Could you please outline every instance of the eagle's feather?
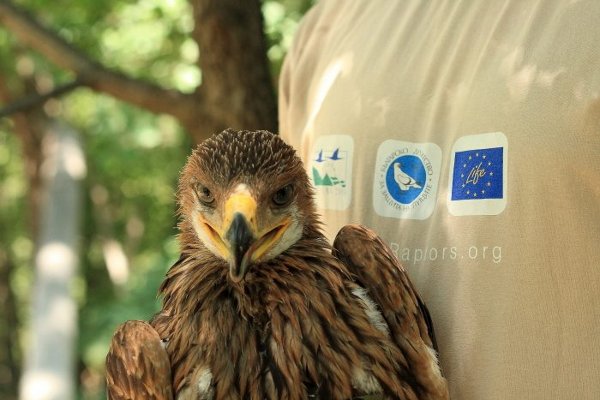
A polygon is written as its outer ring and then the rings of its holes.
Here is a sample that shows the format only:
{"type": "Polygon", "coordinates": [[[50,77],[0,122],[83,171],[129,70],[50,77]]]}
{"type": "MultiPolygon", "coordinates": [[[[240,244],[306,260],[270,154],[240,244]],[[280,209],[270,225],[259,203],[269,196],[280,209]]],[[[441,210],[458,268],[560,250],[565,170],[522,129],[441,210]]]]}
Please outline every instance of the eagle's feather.
{"type": "Polygon", "coordinates": [[[149,322],[158,335],[150,339],[154,344],[162,338],[169,360],[170,372],[158,367],[163,356],[154,352],[143,357],[156,357],[157,365],[116,363],[144,345],[115,339],[106,361],[110,399],[145,399],[152,376],[156,377],[155,386],[167,384],[177,399],[348,399],[372,395],[393,399],[448,399],[447,386],[438,366],[433,329],[428,312],[401,266],[388,248],[372,231],[360,226],[347,226],[339,234],[332,249],[322,234],[313,202],[313,193],[302,164],[294,151],[279,138],[267,132],[236,132],[228,130],[201,144],[190,158],[182,174],[179,188],[181,257],[169,271],[159,291],[163,299],[162,310],[149,322]],[[124,385],[146,391],[131,395],[119,386],[124,385]]]}
{"type": "Polygon", "coordinates": [[[126,321],[115,333],[106,359],[108,397],[112,399],[133,399],[166,400],[173,399],[169,358],[157,333],[148,323],[141,321],[126,321]]]}

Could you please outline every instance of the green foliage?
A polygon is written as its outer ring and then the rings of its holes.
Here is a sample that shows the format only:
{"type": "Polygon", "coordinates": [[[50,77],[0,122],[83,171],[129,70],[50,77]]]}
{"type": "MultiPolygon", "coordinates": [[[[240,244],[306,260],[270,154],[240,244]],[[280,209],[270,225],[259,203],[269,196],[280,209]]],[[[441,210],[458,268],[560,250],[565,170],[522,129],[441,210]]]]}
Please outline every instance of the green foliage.
{"type": "Polygon", "coordinates": [[[284,57],[292,43],[294,34],[301,17],[310,7],[313,1],[309,0],[267,0],[263,2],[262,10],[265,23],[265,32],[267,40],[268,48],[267,54],[271,62],[271,69],[275,79],[279,74],[284,57]]]}
{"type": "Polygon", "coordinates": [[[2,301],[0,312],[0,339],[2,343],[0,350],[0,397],[9,400],[15,398],[16,388],[11,384],[15,379],[15,369],[9,364],[9,360],[20,361],[20,346],[6,346],[7,342],[14,342],[17,338],[17,334],[23,331],[24,325],[15,326],[15,318],[22,321],[33,276],[30,265],[33,243],[27,235],[28,221],[23,218],[28,205],[23,201],[27,190],[27,186],[24,179],[24,166],[20,156],[20,148],[17,138],[9,132],[10,124],[3,124],[0,120],[0,279],[7,280],[0,282],[0,297],[2,301]],[[19,297],[12,302],[7,301],[9,292],[14,293],[19,297]],[[10,309],[12,303],[16,305],[17,309],[10,309]]]}
{"type": "Polygon", "coordinates": [[[20,154],[20,146],[16,137],[11,133],[9,124],[0,124],[0,251],[14,264],[10,283],[14,292],[19,296],[20,314],[24,314],[28,294],[32,281],[32,275],[30,267],[33,248],[33,241],[28,235],[27,204],[26,199],[27,184],[25,178],[24,166],[20,154]]]}
{"type": "MultiPolygon", "coordinates": [[[[84,89],[79,89],[61,100],[54,112],[73,126],[80,133],[86,154],[88,171],[84,186],[81,246],[80,277],[73,284],[73,292],[79,303],[79,361],[80,399],[105,399],[103,383],[104,361],[111,335],[117,325],[128,319],[149,319],[160,305],[155,295],[167,269],[178,258],[176,204],[175,193],[178,174],[192,146],[191,140],[173,118],[162,115],[153,115],[109,97],[84,89]],[[117,265],[124,255],[129,276],[126,280],[110,275],[108,266],[111,262],[117,265]]],[[[101,1],[93,0],[23,0],[19,3],[74,45],[96,60],[130,75],[188,92],[193,91],[201,82],[201,73],[195,64],[199,55],[195,42],[189,37],[193,24],[190,5],[184,0],[101,1]]],[[[8,120],[0,121],[0,244],[15,265],[11,278],[11,287],[18,300],[21,329],[25,329],[26,311],[32,284],[32,260],[35,241],[28,226],[27,185],[20,145],[8,120]]],[[[18,45],[11,34],[0,28],[0,76],[17,94],[24,90],[19,78],[30,75],[41,89],[72,79],[72,75],[53,66],[42,57],[18,45]]],[[[274,82],[300,18],[310,4],[309,0],[264,0],[263,11],[274,82]]]]}
{"type": "MultiPolygon", "coordinates": [[[[118,324],[128,319],[149,319],[158,308],[157,289],[167,269],[178,258],[178,248],[175,239],[176,210],[175,191],[178,174],[189,152],[192,143],[172,118],[148,114],[106,96],[98,96],[85,90],[70,97],[67,103],[82,104],[82,110],[71,117],[85,133],[85,148],[89,155],[86,185],[82,271],[83,277],[79,288],[81,301],[80,322],[80,350],[84,375],[96,383],[102,375],[105,356],[111,335],[118,324]],[[116,255],[111,252],[106,243],[118,243],[128,262],[130,278],[123,284],[109,277],[107,266],[116,255]]],[[[98,387],[91,385],[90,392],[99,391],[98,387]]],[[[76,110],[75,106],[66,108],[76,110]]]]}

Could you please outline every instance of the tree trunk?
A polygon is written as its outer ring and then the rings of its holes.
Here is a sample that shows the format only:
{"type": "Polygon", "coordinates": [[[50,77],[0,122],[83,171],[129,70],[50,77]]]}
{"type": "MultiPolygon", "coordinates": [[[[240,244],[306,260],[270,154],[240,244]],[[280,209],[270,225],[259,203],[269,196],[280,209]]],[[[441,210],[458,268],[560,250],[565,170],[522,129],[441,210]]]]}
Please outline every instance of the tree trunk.
{"type": "MultiPolygon", "coordinates": [[[[205,135],[218,132],[229,127],[239,129],[264,129],[277,132],[277,117],[276,98],[268,63],[260,0],[191,0],[194,11],[195,28],[192,34],[200,49],[199,66],[203,75],[203,81],[196,93],[204,97],[204,108],[200,112],[206,116],[195,123],[206,123],[201,128],[205,135]]],[[[187,127],[196,130],[201,127],[187,127]]]]}
{"type": "Polygon", "coordinates": [[[43,200],[40,215],[41,221],[35,261],[35,280],[32,303],[30,336],[26,349],[25,360],[20,393],[23,400],[44,400],[48,399],[65,400],[75,399],[75,356],[77,317],[77,306],[69,291],[77,268],[77,242],[79,234],[80,199],[80,184],[86,173],[86,167],[82,149],[75,133],[63,123],[52,122],[45,133],[42,145],[44,158],[41,169],[43,181],[43,200]]]}

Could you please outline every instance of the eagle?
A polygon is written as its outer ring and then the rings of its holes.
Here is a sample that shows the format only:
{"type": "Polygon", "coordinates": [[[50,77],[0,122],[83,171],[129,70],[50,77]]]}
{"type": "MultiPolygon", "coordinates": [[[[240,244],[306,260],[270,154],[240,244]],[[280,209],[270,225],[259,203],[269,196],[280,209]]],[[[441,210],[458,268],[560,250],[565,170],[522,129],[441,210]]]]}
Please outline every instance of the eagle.
{"type": "Polygon", "coordinates": [[[127,321],[116,329],[106,360],[107,391],[109,399],[254,399],[449,399],[448,388],[438,362],[435,337],[430,314],[393,252],[372,230],[360,225],[348,225],[342,228],[331,245],[324,236],[313,198],[314,193],[302,162],[293,148],[276,135],[266,131],[237,131],[228,129],[204,141],[193,151],[181,173],[178,188],[180,258],[168,271],[159,289],[163,308],[149,321],[127,321]]]}

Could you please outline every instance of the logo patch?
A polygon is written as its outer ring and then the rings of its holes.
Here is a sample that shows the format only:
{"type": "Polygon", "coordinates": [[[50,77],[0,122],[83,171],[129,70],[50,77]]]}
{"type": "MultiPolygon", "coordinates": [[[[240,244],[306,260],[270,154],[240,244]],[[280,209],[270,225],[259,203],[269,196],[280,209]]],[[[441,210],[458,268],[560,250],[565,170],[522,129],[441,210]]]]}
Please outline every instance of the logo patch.
{"type": "Polygon", "coordinates": [[[373,191],[373,206],[377,214],[387,217],[407,219],[424,219],[429,218],[434,210],[441,165],[441,149],[433,143],[415,143],[393,140],[387,140],[380,145],[377,154],[375,175],[373,191]]]}
{"type": "Polygon", "coordinates": [[[350,204],[351,198],[352,160],[354,147],[353,137],[346,135],[329,135],[319,137],[314,145],[309,165],[309,173],[312,179],[316,192],[316,202],[318,208],[323,209],[343,210],[348,208],[350,204]]]}
{"type": "Polygon", "coordinates": [[[483,134],[460,137],[453,147],[450,172],[448,208],[453,215],[496,215],[502,212],[506,206],[507,138],[502,132],[483,134]]]}

